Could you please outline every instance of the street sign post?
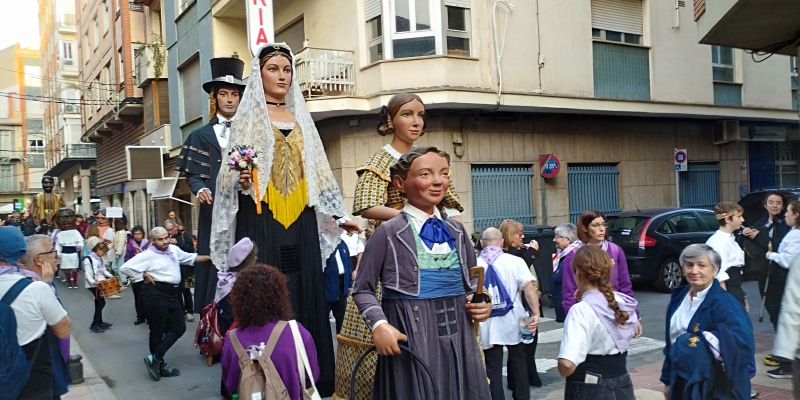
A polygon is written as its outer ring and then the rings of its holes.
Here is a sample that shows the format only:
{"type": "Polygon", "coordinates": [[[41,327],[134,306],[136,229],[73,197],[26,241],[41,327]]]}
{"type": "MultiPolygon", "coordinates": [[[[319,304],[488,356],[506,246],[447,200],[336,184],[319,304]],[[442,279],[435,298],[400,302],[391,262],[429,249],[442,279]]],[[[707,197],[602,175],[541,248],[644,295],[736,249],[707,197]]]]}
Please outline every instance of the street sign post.
{"type": "Polygon", "coordinates": [[[558,158],[552,153],[548,153],[540,157],[540,166],[541,170],[540,173],[542,177],[548,179],[552,179],[557,177],[560,170],[560,162],[558,158]]]}
{"type": "Polygon", "coordinates": [[[273,0],[246,0],[247,27],[248,37],[248,44],[252,55],[255,57],[258,49],[262,45],[274,42],[274,13],[273,0]]]}
{"type": "Polygon", "coordinates": [[[679,149],[675,148],[674,151],[674,167],[675,173],[676,195],[676,206],[680,208],[680,172],[684,172],[688,171],[688,155],[686,149],[679,149]]]}

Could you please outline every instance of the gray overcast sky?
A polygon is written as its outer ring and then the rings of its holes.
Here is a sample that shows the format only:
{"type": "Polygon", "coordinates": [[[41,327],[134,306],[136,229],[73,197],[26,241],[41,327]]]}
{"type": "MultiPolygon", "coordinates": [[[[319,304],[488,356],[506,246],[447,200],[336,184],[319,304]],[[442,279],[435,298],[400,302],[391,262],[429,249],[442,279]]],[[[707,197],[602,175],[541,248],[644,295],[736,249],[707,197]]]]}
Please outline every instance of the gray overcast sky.
{"type": "Polygon", "coordinates": [[[16,43],[20,43],[24,47],[38,49],[40,44],[38,13],[38,0],[0,0],[0,48],[6,48],[16,43]]]}

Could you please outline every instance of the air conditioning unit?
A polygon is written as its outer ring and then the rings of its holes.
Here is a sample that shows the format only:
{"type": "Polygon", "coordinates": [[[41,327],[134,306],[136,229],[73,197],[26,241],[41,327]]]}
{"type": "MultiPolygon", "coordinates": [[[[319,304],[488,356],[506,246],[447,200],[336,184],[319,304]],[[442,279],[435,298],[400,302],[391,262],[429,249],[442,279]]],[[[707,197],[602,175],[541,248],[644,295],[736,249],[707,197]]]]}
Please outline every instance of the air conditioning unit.
{"type": "Polygon", "coordinates": [[[743,132],[738,120],[722,120],[717,122],[714,130],[713,143],[717,145],[735,141],[741,141],[743,132]]]}
{"type": "Polygon", "coordinates": [[[63,109],[64,113],[67,114],[80,114],[80,106],[76,104],[64,104],[63,109]]]}

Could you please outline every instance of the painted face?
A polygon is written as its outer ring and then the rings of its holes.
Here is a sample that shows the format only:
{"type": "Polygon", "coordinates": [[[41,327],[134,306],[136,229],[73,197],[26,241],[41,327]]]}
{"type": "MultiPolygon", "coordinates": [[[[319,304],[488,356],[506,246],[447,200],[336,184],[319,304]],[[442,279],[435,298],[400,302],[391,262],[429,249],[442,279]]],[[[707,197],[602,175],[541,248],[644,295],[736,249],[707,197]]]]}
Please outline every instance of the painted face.
{"type": "Polygon", "coordinates": [[[589,236],[591,240],[597,241],[601,241],[605,239],[606,233],[606,224],[603,217],[599,217],[594,219],[593,219],[586,229],[589,236]]]}
{"type": "Polygon", "coordinates": [[[771,194],[766,200],[764,207],[768,211],[770,218],[774,218],[776,216],[780,214],[783,208],[784,202],[782,197],[776,194],[771,194]]]}
{"type": "Polygon", "coordinates": [[[569,246],[570,241],[568,238],[560,236],[555,236],[553,240],[555,243],[557,248],[561,250],[567,249],[565,248],[569,246]]]}
{"type": "Polygon", "coordinates": [[[54,187],[54,180],[50,177],[44,177],[41,182],[42,187],[45,192],[48,193],[52,192],[52,191],[54,187]]]}
{"type": "Polygon", "coordinates": [[[793,227],[797,225],[798,219],[800,216],[797,211],[792,206],[788,206],[785,215],[785,220],[787,225],[791,227],[793,227]]]}
{"type": "Polygon", "coordinates": [[[261,69],[261,73],[264,91],[268,101],[270,100],[279,102],[283,102],[287,94],[292,83],[293,72],[291,62],[285,56],[279,55],[275,55],[267,60],[261,69]]]}
{"type": "Polygon", "coordinates": [[[713,281],[718,273],[707,257],[701,259],[690,262],[688,262],[682,267],[684,276],[689,284],[693,286],[696,291],[705,290],[713,281]]]}
{"type": "MultiPolygon", "coordinates": [[[[227,119],[231,119],[235,114],[238,108],[240,100],[240,93],[238,89],[224,87],[217,89],[217,112],[227,119]]],[[[170,218],[174,219],[174,212],[170,212],[170,218]]]]}
{"type": "Polygon", "coordinates": [[[169,235],[167,234],[163,234],[161,235],[153,238],[152,243],[158,250],[162,251],[166,251],[169,247],[169,235]]]}
{"type": "Polygon", "coordinates": [[[394,135],[403,142],[412,145],[420,136],[424,129],[425,106],[416,99],[401,106],[400,108],[392,119],[392,124],[394,131],[394,135]]]}
{"type": "Polygon", "coordinates": [[[398,190],[406,196],[409,203],[423,211],[433,214],[434,207],[442,201],[448,188],[450,183],[449,172],[449,164],[446,158],[431,152],[416,158],[413,162],[407,176],[404,180],[400,177],[396,177],[394,183],[398,190]]]}
{"type": "Polygon", "coordinates": [[[57,212],[55,217],[55,221],[60,229],[65,230],[70,230],[75,228],[75,215],[73,211],[69,209],[62,209],[57,212]]]}

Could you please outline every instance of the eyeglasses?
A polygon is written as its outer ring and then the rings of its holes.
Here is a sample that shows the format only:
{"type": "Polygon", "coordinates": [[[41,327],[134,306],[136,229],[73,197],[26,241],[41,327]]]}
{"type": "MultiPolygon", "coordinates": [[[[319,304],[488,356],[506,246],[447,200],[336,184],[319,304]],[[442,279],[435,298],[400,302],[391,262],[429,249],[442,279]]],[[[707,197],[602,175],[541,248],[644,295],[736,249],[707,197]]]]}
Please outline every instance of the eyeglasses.
{"type": "Polygon", "coordinates": [[[36,256],[36,257],[48,255],[52,254],[56,254],[57,252],[54,248],[53,250],[46,252],[38,253],[36,256]]]}

